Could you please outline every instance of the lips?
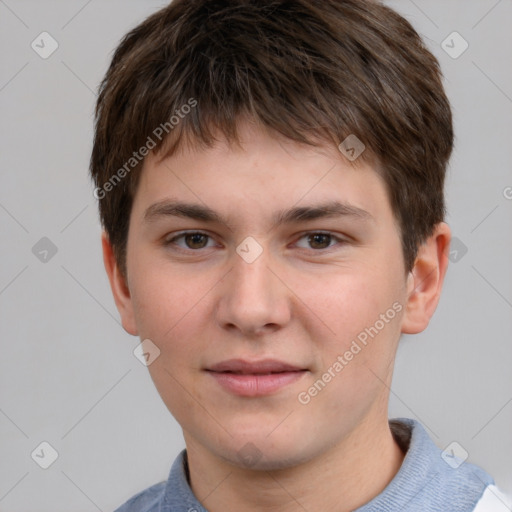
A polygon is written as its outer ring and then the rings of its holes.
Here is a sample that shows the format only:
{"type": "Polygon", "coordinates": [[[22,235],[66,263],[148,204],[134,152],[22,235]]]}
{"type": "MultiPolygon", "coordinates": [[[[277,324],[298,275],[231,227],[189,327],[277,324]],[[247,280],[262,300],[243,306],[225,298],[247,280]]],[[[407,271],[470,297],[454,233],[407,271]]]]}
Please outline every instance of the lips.
{"type": "Polygon", "coordinates": [[[248,374],[255,375],[266,375],[276,373],[303,371],[304,369],[287,363],[276,360],[264,360],[256,362],[251,362],[240,359],[232,359],[214,365],[207,370],[220,373],[248,374]]]}
{"type": "Polygon", "coordinates": [[[285,362],[274,360],[265,360],[254,362],[238,359],[233,359],[213,365],[206,370],[224,390],[236,395],[248,397],[254,397],[273,394],[285,387],[301,379],[309,370],[285,362]]]}

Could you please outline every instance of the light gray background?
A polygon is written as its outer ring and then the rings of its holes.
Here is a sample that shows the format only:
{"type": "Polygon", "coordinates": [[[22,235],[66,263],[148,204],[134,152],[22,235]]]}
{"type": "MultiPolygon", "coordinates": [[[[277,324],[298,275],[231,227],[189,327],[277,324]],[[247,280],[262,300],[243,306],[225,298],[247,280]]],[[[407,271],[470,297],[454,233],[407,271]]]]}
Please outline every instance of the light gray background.
{"type": "MultiPolygon", "coordinates": [[[[0,267],[0,337],[2,345],[0,371],[0,512],[110,511],[141,489],[167,478],[170,465],[184,445],[180,429],[160,399],[144,366],[131,354],[139,341],[122,330],[101,261],[100,226],[87,170],[92,141],[92,114],[96,90],[120,37],[166,2],[153,0],[0,0],[0,45],[1,172],[0,205],[2,260],[0,267]],[[43,441],[48,441],[60,454],[50,469],[42,470],[29,455],[43,441]],[[58,50],[45,61],[31,48],[31,42],[45,30],[59,42],[58,50]],[[45,235],[57,246],[58,252],[44,264],[32,252],[32,247],[45,235]]],[[[512,494],[512,240],[512,119],[512,0],[395,0],[388,3],[406,16],[423,36],[441,63],[454,112],[457,141],[447,182],[448,220],[454,233],[469,250],[450,265],[440,306],[426,333],[402,340],[391,393],[390,416],[414,417],[421,420],[441,449],[455,440],[469,452],[469,460],[487,469],[505,491],[512,494]],[[469,42],[469,49],[456,60],[448,56],[440,43],[455,30],[469,42]]]]}

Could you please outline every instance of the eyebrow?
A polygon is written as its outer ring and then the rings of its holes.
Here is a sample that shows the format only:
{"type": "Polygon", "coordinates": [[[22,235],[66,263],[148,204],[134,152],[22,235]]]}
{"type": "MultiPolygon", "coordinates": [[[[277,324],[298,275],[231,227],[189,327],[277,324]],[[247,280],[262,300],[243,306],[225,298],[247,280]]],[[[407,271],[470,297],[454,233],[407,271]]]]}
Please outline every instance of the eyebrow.
{"type": "MultiPolygon", "coordinates": [[[[323,203],[300,207],[293,207],[289,209],[276,212],[272,218],[272,229],[278,225],[315,220],[321,218],[350,217],[364,221],[375,220],[373,216],[367,211],[353,205],[337,201],[330,201],[323,203]]],[[[192,219],[205,222],[223,224],[227,226],[231,229],[229,221],[216,211],[204,205],[171,200],[164,200],[151,205],[146,209],[143,217],[145,223],[151,223],[159,218],[173,216],[192,219]]]]}

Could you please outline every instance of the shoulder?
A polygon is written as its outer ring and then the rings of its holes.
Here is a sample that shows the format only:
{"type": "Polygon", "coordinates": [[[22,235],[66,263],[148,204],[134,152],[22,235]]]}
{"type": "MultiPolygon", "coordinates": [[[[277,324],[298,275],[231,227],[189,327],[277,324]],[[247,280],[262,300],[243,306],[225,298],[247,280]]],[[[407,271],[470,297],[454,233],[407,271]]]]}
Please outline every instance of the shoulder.
{"type": "Polygon", "coordinates": [[[115,510],[115,512],[157,512],[164,497],[166,482],[160,482],[146,489],[135,495],[120,507],[115,510]]]}
{"type": "Polygon", "coordinates": [[[184,448],[176,457],[171,467],[167,481],[163,481],[152,486],[135,495],[114,512],[156,512],[184,510],[204,510],[193,494],[188,482],[188,466],[186,452],[184,448]]]}
{"type": "Polygon", "coordinates": [[[473,511],[474,512],[509,512],[512,508],[512,497],[507,496],[503,493],[494,485],[490,485],[485,488],[485,490],[473,511]]]}
{"type": "MultiPolygon", "coordinates": [[[[382,495],[384,501],[394,503],[398,500],[403,503],[402,510],[410,512],[415,511],[428,512],[442,510],[450,510],[450,512],[496,512],[492,508],[488,510],[475,508],[483,498],[487,488],[486,501],[489,493],[495,489],[493,478],[481,468],[459,457],[452,444],[442,450],[434,442],[423,426],[418,421],[405,418],[399,418],[390,422],[390,426],[395,439],[405,453],[405,458],[398,473],[382,495]]],[[[363,512],[384,509],[375,507],[363,512]]],[[[497,512],[502,512],[498,507],[497,512]]]]}

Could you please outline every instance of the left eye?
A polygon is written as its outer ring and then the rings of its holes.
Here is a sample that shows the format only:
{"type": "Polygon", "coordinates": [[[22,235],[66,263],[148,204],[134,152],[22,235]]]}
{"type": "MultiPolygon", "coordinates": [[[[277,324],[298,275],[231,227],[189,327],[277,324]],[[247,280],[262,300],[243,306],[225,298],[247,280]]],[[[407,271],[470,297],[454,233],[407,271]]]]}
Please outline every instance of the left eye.
{"type": "MultiPolygon", "coordinates": [[[[319,249],[319,250],[328,248],[332,246],[330,242],[339,242],[343,240],[329,233],[323,233],[319,232],[317,233],[309,233],[302,236],[299,240],[306,239],[306,240],[309,247],[302,246],[302,248],[312,248],[316,250],[319,249]]],[[[301,247],[298,243],[296,244],[301,247]]]]}

